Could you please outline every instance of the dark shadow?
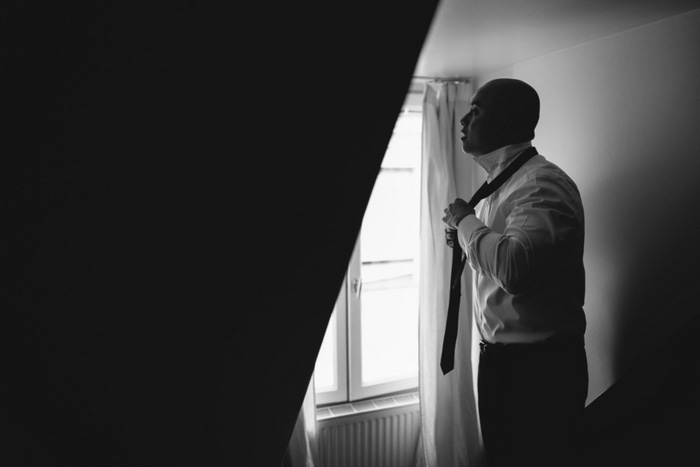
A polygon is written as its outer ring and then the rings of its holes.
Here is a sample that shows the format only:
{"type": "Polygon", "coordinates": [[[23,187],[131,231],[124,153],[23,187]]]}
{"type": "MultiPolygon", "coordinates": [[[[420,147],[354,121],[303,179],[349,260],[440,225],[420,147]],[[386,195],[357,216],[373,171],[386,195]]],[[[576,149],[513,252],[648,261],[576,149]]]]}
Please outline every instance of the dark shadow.
{"type": "Polygon", "coordinates": [[[437,2],[359,2],[334,11],[326,5],[277,2],[260,4],[148,2],[111,3],[80,1],[64,4],[17,2],[2,7],[2,15],[13,23],[3,44],[0,179],[0,272],[0,417],[3,435],[0,457],[5,465],[135,466],[279,465],[293,427],[374,180],[410,81],[437,2]]]}
{"type": "MultiPolygon", "coordinates": [[[[700,248],[695,233],[698,223],[690,210],[700,198],[700,185],[697,181],[697,171],[680,172],[666,163],[631,171],[626,176],[640,186],[648,187],[649,197],[642,200],[625,196],[624,190],[610,189],[603,193],[610,211],[620,215],[608,217],[626,228],[610,239],[622,251],[617,251],[617,258],[622,258],[620,289],[615,301],[614,333],[616,337],[612,355],[617,382],[587,407],[579,445],[581,466],[634,465],[638,466],[675,465],[687,462],[694,454],[695,422],[700,414],[700,406],[697,395],[700,391],[700,345],[697,337],[700,332],[700,310],[696,297],[697,284],[700,279],[700,248]]],[[[681,149],[667,148],[669,155],[681,149]]],[[[659,160],[651,154],[646,154],[648,160],[659,160]]],[[[615,226],[611,225],[606,230],[615,233],[615,226]]]]}

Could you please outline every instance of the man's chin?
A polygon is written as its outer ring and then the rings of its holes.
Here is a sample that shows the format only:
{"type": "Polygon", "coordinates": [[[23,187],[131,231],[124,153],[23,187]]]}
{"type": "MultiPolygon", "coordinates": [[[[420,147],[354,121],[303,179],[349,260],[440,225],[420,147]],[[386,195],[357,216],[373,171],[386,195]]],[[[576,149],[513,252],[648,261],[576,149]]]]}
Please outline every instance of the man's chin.
{"type": "Polygon", "coordinates": [[[462,150],[464,154],[470,155],[475,157],[478,156],[478,155],[474,149],[467,146],[468,145],[463,144],[462,146],[462,150]]]}

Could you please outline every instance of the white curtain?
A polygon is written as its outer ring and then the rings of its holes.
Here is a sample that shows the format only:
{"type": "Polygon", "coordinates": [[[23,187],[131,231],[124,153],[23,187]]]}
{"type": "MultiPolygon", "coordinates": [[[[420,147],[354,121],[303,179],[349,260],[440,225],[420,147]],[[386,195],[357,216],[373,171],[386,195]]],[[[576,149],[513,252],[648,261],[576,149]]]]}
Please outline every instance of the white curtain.
{"type": "Polygon", "coordinates": [[[471,312],[472,298],[471,272],[467,266],[462,277],[462,292],[459,326],[454,369],[446,375],[442,374],[439,364],[447,311],[451,262],[451,250],[445,243],[445,226],[442,220],[444,208],[456,197],[469,199],[484,178],[472,158],[461,151],[459,120],[467,113],[472,95],[472,85],[461,82],[428,82],[425,87],[423,102],[423,136],[421,180],[421,241],[419,302],[420,310],[419,322],[421,431],[416,460],[417,467],[478,467],[483,465],[483,447],[479,428],[474,371],[478,360],[478,342],[471,312]]]}
{"type": "Polygon", "coordinates": [[[316,411],[314,380],[312,376],[289,443],[283,464],[283,467],[315,467],[317,463],[316,411]]]}

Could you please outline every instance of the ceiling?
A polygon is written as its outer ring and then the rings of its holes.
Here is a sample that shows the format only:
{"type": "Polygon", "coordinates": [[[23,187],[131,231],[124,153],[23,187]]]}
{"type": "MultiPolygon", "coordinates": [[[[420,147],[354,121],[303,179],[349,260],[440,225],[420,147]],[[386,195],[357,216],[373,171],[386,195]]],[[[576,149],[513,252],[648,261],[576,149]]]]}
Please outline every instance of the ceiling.
{"type": "Polygon", "coordinates": [[[467,78],[502,70],[513,64],[686,12],[700,7],[700,0],[441,0],[414,73],[415,76],[437,78],[467,78]]]}

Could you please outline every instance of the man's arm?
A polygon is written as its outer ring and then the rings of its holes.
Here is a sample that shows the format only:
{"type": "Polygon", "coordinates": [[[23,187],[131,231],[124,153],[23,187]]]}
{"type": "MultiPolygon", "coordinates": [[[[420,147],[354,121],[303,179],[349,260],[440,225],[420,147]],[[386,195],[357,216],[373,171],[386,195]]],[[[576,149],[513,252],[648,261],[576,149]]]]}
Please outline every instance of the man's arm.
{"type": "Polygon", "coordinates": [[[467,256],[470,266],[490,279],[510,294],[518,294],[526,291],[536,283],[542,271],[556,259],[556,253],[582,227],[577,216],[577,198],[572,198],[571,194],[560,181],[552,177],[539,177],[533,182],[524,184],[508,196],[500,208],[506,215],[505,228],[503,233],[496,232],[484,224],[475,216],[466,215],[457,225],[458,239],[467,256]]]}

